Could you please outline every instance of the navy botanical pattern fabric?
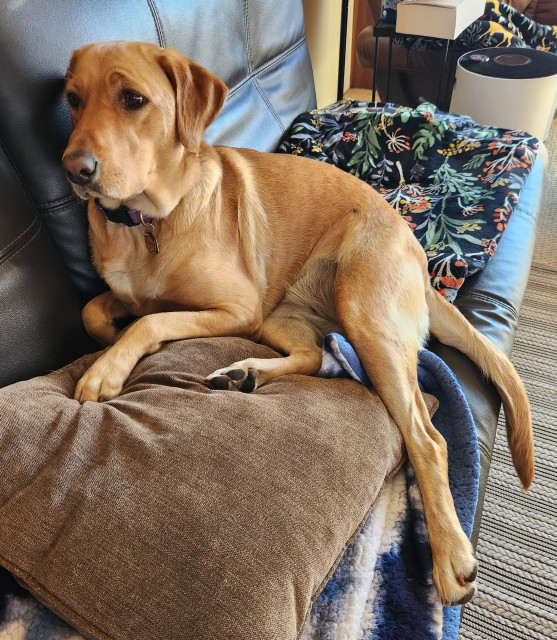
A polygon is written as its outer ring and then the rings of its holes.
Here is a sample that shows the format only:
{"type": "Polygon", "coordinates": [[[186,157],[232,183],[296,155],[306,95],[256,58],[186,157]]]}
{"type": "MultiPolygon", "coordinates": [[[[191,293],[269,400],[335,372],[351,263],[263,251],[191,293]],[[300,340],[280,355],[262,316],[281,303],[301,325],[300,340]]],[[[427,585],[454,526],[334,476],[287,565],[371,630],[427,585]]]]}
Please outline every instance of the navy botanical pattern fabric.
{"type": "Polygon", "coordinates": [[[307,156],[333,164],[369,183],[405,218],[427,254],[432,284],[452,302],[467,276],[483,268],[494,252],[516,205],[520,191],[531,169],[536,156],[538,140],[525,133],[478,125],[468,117],[440,112],[433,104],[425,103],[414,109],[395,105],[344,100],[324,109],[304,113],[296,119],[280,146],[280,152],[307,156]]]}
{"type": "MultiPolygon", "coordinates": [[[[557,54],[557,26],[542,25],[528,18],[509,5],[497,0],[489,0],[486,4],[484,14],[460,34],[455,43],[457,51],[469,51],[477,49],[492,47],[528,47],[548,51],[557,54]]],[[[442,49],[446,41],[439,39],[411,36],[397,35],[393,41],[408,49],[442,49]]],[[[396,6],[400,0],[383,0],[382,10],[383,22],[396,23],[396,6]]]]}

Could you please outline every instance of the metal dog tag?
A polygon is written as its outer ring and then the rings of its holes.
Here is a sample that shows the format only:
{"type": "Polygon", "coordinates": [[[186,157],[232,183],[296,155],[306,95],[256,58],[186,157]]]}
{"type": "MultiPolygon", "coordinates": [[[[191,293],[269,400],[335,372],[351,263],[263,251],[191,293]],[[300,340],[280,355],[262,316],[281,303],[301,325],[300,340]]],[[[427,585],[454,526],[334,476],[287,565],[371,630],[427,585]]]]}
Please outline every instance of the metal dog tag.
{"type": "Polygon", "coordinates": [[[149,252],[155,254],[159,253],[159,247],[158,242],[154,233],[154,227],[152,223],[145,220],[142,213],[140,217],[142,225],[142,232],[143,230],[145,244],[149,252]]]}

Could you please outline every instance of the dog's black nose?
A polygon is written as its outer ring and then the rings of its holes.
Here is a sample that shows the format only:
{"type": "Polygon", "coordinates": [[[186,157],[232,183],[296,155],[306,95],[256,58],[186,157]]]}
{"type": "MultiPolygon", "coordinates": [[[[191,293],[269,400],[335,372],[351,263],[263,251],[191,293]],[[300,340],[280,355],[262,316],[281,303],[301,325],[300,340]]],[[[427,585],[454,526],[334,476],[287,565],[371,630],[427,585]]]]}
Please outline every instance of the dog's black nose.
{"type": "Polygon", "coordinates": [[[80,185],[84,185],[88,184],[94,180],[98,173],[99,164],[97,160],[92,154],[87,152],[75,151],[64,156],[63,161],[63,165],[65,169],[69,180],[74,183],[80,185]]]}

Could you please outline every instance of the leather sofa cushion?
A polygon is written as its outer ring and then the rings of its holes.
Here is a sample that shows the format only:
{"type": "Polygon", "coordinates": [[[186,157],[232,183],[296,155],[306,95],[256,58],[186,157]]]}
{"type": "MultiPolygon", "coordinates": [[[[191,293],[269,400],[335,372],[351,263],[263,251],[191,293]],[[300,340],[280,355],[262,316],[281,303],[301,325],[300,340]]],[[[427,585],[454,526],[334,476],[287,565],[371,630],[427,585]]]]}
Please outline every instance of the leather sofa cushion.
{"type": "Polygon", "coordinates": [[[290,376],[278,378],[251,394],[208,390],[200,381],[216,368],[245,357],[274,357],[270,349],[239,338],[175,341],[138,363],[120,397],[105,403],[79,403],[71,398],[77,380],[96,356],[89,354],[58,372],[0,389],[0,464],[3,480],[0,486],[0,563],[36,596],[88,638],[128,638],[189,637],[199,640],[220,638],[289,640],[298,637],[312,602],[323,587],[348,544],[362,526],[386,478],[398,468],[403,457],[401,437],[376,394],[353,380],[290,376]]]}

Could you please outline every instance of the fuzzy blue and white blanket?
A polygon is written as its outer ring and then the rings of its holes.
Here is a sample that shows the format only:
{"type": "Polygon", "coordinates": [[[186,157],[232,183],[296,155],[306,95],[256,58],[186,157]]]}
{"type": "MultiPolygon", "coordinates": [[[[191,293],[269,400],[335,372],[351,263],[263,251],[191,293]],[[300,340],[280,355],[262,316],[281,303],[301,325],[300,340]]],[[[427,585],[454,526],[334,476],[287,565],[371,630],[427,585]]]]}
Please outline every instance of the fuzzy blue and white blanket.
{"type": "MultiPolygon", "coordinates": [[[[441,607],[432,578],[432,563],[421,497],[412,466],[407,462],[385,485],[371,515],[360,533],[346,552],[334,574],[313,606],[302,640],[457,640],[461,607],[441,607]]],[[[425,349],[420,353],[418,376],[422,390],[435,396],[439,401],[439,407],[432,419],[434,425],[447,441],[450,485],[458,516],[465,532],[470,537],[478,494],[479,472],[479,451],[473,419],[461,389],[453,374],[441,359],[425,349]]],[[[320,375],[324,377],[351,377],[365,384],[370,382],[351,345],[339,334],[330,334],[325,341],[320,375]]]]}

